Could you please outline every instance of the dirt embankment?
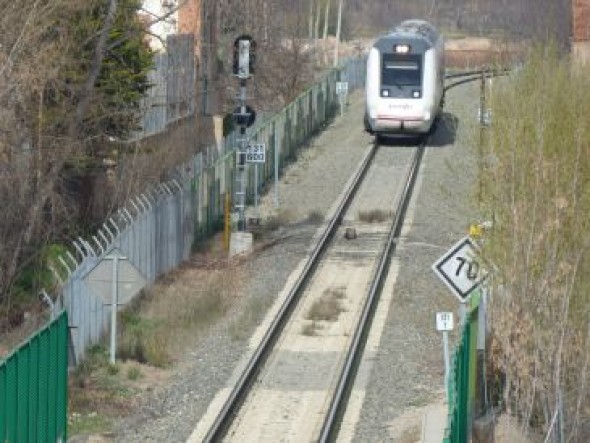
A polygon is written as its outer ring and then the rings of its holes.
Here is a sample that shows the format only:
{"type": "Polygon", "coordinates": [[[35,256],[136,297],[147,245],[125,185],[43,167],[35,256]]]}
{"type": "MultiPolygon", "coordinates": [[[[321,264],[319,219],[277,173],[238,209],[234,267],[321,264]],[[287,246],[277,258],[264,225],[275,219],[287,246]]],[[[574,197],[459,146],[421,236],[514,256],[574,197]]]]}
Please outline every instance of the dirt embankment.
{"type": "Polygon", "coordinates": [[[527,45],[523,43],[510,42],[487,38],[468,37],[470,38],[449,39],[445,41],[445,62],[447,67],[460,69],[479,68],[483,66],[507,66],[522,61],[527,51],[527,45]]]}

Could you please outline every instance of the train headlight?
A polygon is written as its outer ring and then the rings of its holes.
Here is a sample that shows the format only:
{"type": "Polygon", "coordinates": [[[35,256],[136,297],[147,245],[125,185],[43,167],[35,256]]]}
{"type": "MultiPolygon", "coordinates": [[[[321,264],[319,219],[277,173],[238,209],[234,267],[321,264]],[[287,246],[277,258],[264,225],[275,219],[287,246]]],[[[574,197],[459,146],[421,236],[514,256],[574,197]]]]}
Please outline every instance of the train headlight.
{"type": "Polygon", "coordinates": [[[389,91],[388,89],[382,89],[381,94],[382,97],[388,97],[390,96],[389,91]]]}
{"type": "Polygon", "coordinates": [[[431,113],[430,111],[426,111],[424,114],[424,121],[429,121],[431,118],[431,113]]]}
{"type": "Polygon", "coordinates": [[[410,49],[410,46],[406,44],[398,44],[394,45],[394,52],[397,53],[409,53],[410,49]]]}
{"type": "Polygon", "coordinates": [[[420,90],[413,90],[412,93],[412,97],[415,98],[420,98],[421,95],[420,90]]]}

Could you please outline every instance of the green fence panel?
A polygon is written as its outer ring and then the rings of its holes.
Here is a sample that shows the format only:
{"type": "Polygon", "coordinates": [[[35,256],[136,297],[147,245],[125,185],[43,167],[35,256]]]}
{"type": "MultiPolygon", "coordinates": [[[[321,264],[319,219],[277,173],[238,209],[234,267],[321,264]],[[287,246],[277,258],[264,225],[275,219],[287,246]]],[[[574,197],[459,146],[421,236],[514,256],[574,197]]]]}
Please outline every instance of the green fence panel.
{"type": "Polygon", "coordinates": [[[36,442],[65,442],[67,438],[67,399],[68,355],[68,323],[67,314],[65,310],[60,316],[38,332],[0,363],[0,442],[5,443],[36,442]]]}
{"type": "Polygon", "coordinates": [[[476,351],[478,324],[478,310],[476,306],[468,315],[467,320],[462,329],[460,342],[454,353],[447,395],[448,401],[448,422],[443,443],[468,443],[470,439],[471,423],[473,402],[475,394],[476,374],[476,351]]]}

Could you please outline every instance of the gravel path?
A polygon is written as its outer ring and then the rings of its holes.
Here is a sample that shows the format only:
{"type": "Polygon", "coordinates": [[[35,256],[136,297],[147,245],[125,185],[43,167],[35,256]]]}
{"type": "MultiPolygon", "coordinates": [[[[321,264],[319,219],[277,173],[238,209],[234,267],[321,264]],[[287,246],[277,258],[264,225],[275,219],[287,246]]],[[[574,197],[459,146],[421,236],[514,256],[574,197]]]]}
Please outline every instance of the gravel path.
{"type": "MultiPolygon", "coordinates": [[[[431,271],[430,265],[466,232],[473,213],[469,198],[476,171],[470,146],[477,107],[477,90],[475,86],[465,86],[447,94],[447,127],[456,126],[457,132],[442,129],[436,145],[428,149],[412,207],[413,220],[397,250],[396,266],[401,268],[394,287],[379,349],[364,367],[365,394],[354,436],[354,441],[392,441],[409,426],[415,426],[415,416],[399,427],[395,420],[440,398],[442,389],[442,351],[440,339],[434,330],[434,313],[440,310],[456,310],[459,304],[431,271]]],[[[344,116],[339,116],[301,152],[297,162],[290,166],[282,177],[279,188],[280,210],[274,209],[272,188],[259,207],[262,220],[278,215],[290,222],[274,233],[267,247],[258,249],[239,265],[243,275],[251,276],[243,284],[239,302],[230,312],[227,320],[213,328],[208,336],[191,347],[175,369],[167,384],[156,387],[145,396],[135,414],[121,421],[114,441],[125,442],[185,442],[217,392],[225,387],[235,368],[249,352],[247,339],[284,286],[291,272],[306,256],[318,225],[313,213],[326,215],[373,139],[362,131],[363,93],[358,91],[350,95],[350,106],[344,116]],[[254,318],[245,323],[238,338],[229,325],[249,311],[254,318]]],[[[402,149],[391,145],[388,149],[402,149]]]]}
{"type": "Polygon", "coordinates": [[[392,292],[384,329],[377,352],[367,360],[362,370],[367,379],[363,404],[353,441],[416,441],[419,437],[422,416],[428,404],[440,402],[443,396],[444,367],[442,353],[442,340],[435,330],[435,315],[437,311],[454,311],[457,317],[459,304],[457,300],[431,270],[431,265],[457,241],[466,235],[474,214],[472,193],[477,171],[473,149],[468,148],[473,144],[476,127],[477,95],[476,86],[468,85],[449,91],[447,96],[445,125],[440,127],[434,142],[425,155],[420,178],[414,196],[401,240],[396,250],[394,265],[400,268],[392,292]],[[457,127],[454,133],[444,130],[451,126],[457,127]]]}

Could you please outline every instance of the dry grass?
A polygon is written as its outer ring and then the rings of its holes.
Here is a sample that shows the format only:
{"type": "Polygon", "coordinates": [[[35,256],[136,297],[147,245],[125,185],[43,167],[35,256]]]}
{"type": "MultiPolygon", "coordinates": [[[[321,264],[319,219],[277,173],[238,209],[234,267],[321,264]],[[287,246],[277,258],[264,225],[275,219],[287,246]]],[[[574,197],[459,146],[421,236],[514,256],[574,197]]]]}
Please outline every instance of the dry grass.
{"type": "Polygon", "coordinates": [[[396,441],[399,443],[415,443],[420,442],[421,438],[421,430],[420,426],[416,425],[403,431],[402,433],[396,441]]]}
{"type": "Polygon", "coordinates": [[[294,220],[294,214],[289,210],[281,210],[280,212],[272,216],[265,219],[263,224],[265,228],[271,230],[275,230],[284,225],[288,224],[294,220]]]}
{"type": "Polygon", "coordinates": [[[336,321],[338,318],[340,313],[344,311],[342,304],[342,299],[346,296],[343,288],[327,289],[319,299],[315,300],[311,307],[309,309],[305,317],[307,320],[318,321],[336,321]]]}
{"type": "Polygon", "coordinates": [[[234,319],[230,323],[228,331],[233,340],[241,340],[246,339],[262,317],[273,300],[259,297],[255,297],[250,299],[242,308],[234,319]]]}
{"type": "Polygon", "coordinates": [[[495,369],[505,377],[501,399],[512,415],[520,418],[524,429],[547,430],[560,395],[563,400],[566,440],[587,441],[579,432],[584,421],[583,412],[590,404],[589,380],[590,342],[590,253],[590,227],[588,215],[590,211],[590,80],[587,72],[573,71],[568,60],[553,47],[539,48],[521,71],[513,74],[508,81],[495,82],[490,102],[494,117],[482,150],[483,158],[494,158],[482,171],[482,193],[480,202],[484,219],[494,220],[494,227],[487,236],[483,251],[488,260],[498,268],[494,281],[492,309],[495,369]]]}
{"type": "Polygon", "coordinates": [[[313,322],[307,324],[303,326],[302,331],[302,335],[309,336],[317,336],[319,331],[322,328],[320,324],[316,321],[311,321],[313,322]]]}
{"type": "Polygon", "coordinates": [[[392,218],[392,211],[388,211],[377,209],[366,211],[359,211],[358,216],[358,220],[363,222],[370,223],[376,223],[383,222],[387,220],[392,218]]]}
{"type": "Polygon", "coordinates": [[[517,419],[508,417],[508,416],[504,414],[499,417],[495,427],[495,443],[530,443],[542,441],[545,439],[540,435],[525,436],[517,419]]]}
{"type": "MultiPolygon", "coordinates": [[[[213,252],[208,258],[194,261],[201,268],[187,268],[176,271],[159,282],[126,310],[120,314],[120,333],[117,352],[117,365],[110,365],[108,361],[108,349],[104,346],[94,346],[88,351],[86,359],[80,363],[70,378],[69,398],[72,427],[75,433],[88,431],[108,431],[110,426],[120,417],[126,415],[134,405],[137,397],[169,377],[171,373],[167,368],[184,355],[188,347],[193,346],[210,327],[219,321],[238,300],[236,296],[241,278],[240,267],[226,264],[219,269],[214,268],[219,265],[213,252]]],[[[257,307],[251,307],[253,313],[257,307]]]]}
{"type": "Polygon", "coordinates": [[[114,365],[110,364],[108,349],[101,345],[95,345],[88,350],[86,359],[78,365],[70,375],[69,380],[68,410],[69,414],[69,435],[110,432],[120,417],[128,415],[132,410],[141,394],[152,389],[156,385],[172,376],[171,372],[134,362],[118,362],[114,365]]]}
{"type": "Polygon", "coordinates": [[[310,212],[307,217],[307,221],[311,223],[318,224],[323,222],[324,221],[324,217],[321,211],[316,209],[311,211],[310,212]]]}
{"type": "Polygon", "coordinates": [[[198,340],[199,335],[212,325],[228,311],[239,286],[239,272],[231,268],[218,271],[187,270],[177,273],[174,284],[161,283],[152,288],[146,298],[137,311],[123,316],[123,332],[118,351],[121,358],[130,358],[162,367],[166,366],[179,356],[187,345],[198,340]]]}

